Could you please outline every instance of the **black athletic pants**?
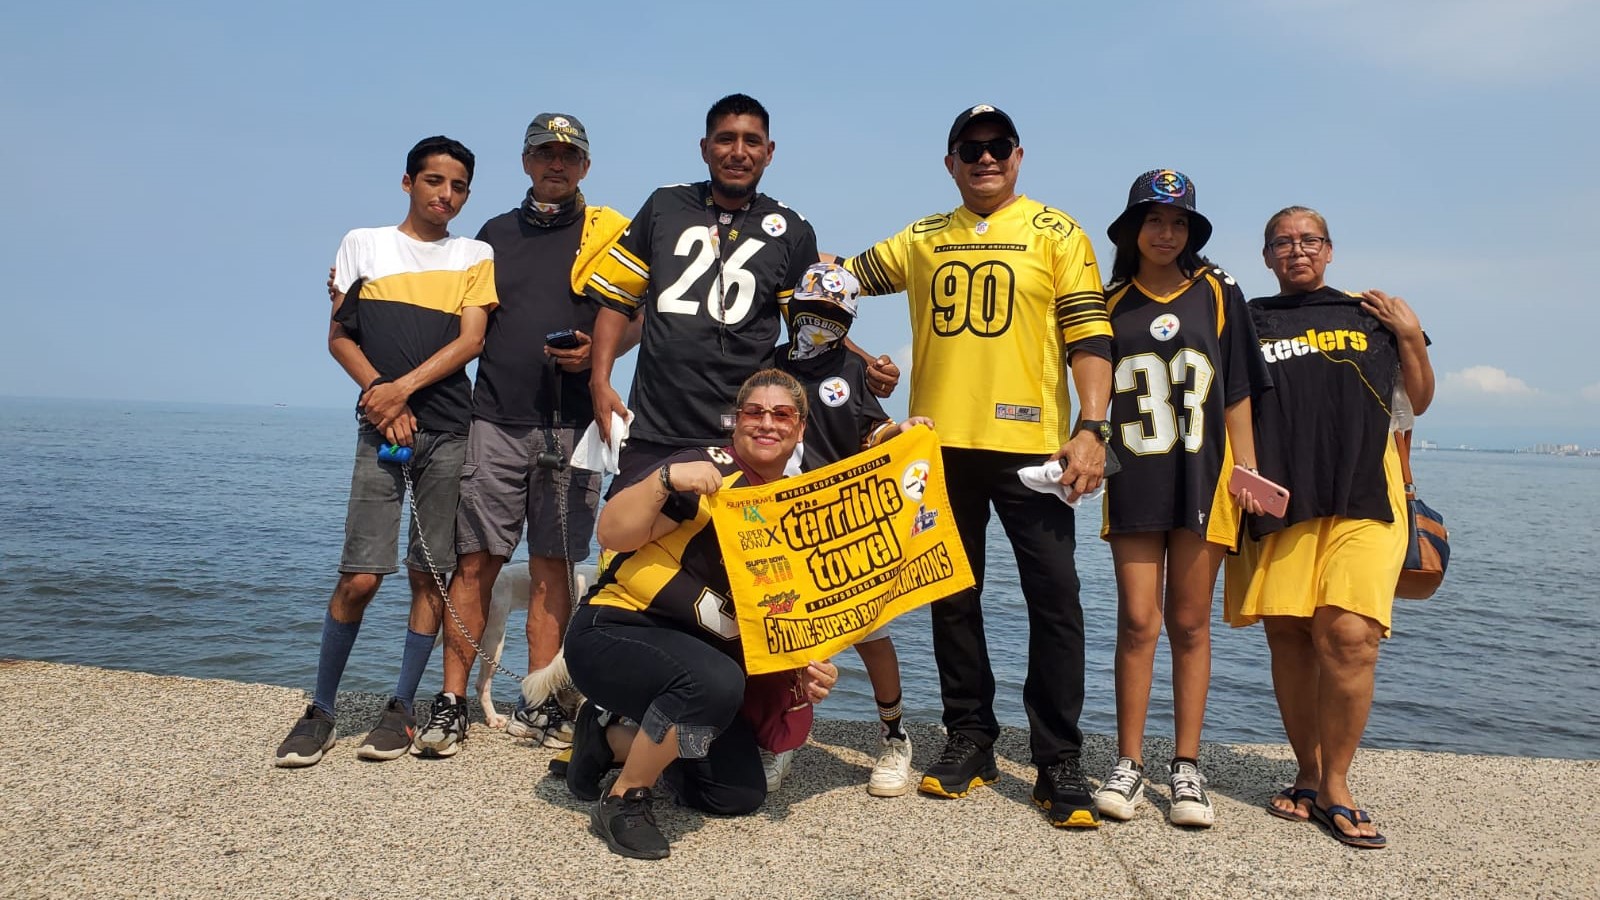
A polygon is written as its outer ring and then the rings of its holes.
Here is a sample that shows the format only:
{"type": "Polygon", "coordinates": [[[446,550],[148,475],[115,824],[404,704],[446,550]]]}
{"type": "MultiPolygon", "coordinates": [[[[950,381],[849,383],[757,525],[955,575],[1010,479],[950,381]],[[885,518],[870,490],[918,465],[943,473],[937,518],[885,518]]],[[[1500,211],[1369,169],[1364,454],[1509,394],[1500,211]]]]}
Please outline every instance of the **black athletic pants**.
{"type": "Polygon", "coordinates": [[[1084,699],[1084,627],[1074,555],[1074,512],[1055,495],[1031,491],[1016,478],[1019,468],[1042,463],[1043,456],[944,447],[944,473],[955,521],[976,580],[977,587],[931,604],[934,649],[944,708],[943,720],[949,732],[962,732],[985,748],[992,745],[1000,732],[993,705],[996,686],[986,642],[980,598],[985,568],[985,537],[992,503],[1013,548],[1029,623],[1028,664],[1023,699],[1030,726],[1033,763],[1048,766],[1080,751],[1082,736],[1078,723],[1084,699]]]}

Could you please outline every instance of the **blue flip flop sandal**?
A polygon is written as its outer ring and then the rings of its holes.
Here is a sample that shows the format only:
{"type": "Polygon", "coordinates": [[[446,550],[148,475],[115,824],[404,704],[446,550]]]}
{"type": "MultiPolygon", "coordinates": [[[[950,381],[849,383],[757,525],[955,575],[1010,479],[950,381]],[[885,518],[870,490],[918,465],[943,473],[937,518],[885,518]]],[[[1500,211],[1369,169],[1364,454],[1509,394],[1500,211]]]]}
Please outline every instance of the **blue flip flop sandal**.
{"type": "MultiPolygon", "coordinates": [[[[1274,797],[1284,797],[1292,800],[1296,806],[1303,800],[1309,800],[1314,808],[1318,793],[1315,789],[1305,788],[1297,788],[1291,785],[1279,791],[1274,797]]],[[[1276,817],[1290,821],[1301,822],[1310,821],[1309,816],[1303,819],[1293,811],[1284,811],[1273,806],[1269,798],[1265,808],[1267,812],[1276,817]]]]}
{"type": "Polygon", "coordinates": [[[1339,828],[1335,819],[1341,816],[1353,824],[1371,823],[1371,817],[1365,809],[1353,810],[1343,805],[1335,805],[1325,809],[1313,803],[1312,816],[1319,824],[1326,828],[1334,839],[1345,845],[1362,849],[1384,849],[1387,843],[1385,836],[1381,834],[1371,836],[1349,835],[1339,828]]]}

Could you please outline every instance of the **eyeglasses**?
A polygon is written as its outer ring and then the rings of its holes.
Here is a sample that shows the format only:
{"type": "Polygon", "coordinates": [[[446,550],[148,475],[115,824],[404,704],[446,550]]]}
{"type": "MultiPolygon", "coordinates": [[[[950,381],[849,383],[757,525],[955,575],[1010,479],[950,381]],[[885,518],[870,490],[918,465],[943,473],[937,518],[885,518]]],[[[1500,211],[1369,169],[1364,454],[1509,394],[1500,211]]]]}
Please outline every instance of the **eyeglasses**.
{"type": "Polygon", "coordinates": [[[995,161],[1003,161],[1009,158],[1016,148],[1016,144],[1009,136],[985,141],[961,141],[956,146],[954,152],[963,163],[970,164],[978,163],[986,151],[995,161]]]}
{"type": "Polygon", "coordinates": [[[1307,255],[1315,255],[1330,243],[1328,238],[1320,236],[1305,236],[1297,240],[1285,237],[1276,238],[1267,243],[1267,247],[1275,258],[1285,258],[1295,255],[1295,250],[1297,246],[1307,255]]]}
{"type": "Polygon", "coordinates": [[[796,407],[787,405],[781,405],[774,407],[767,407],[754,403],[746,403],[738,409],[738,415],[741,420],[760,422],[770,415],[775,426],[781,429],[788,429],[793,427],[798,420],[798,411],[796,407]]]}
{"type": "Polygon", "coordinates": [[[577,148],[570,146],[558,146],[552,143],[546,143],[539,146],[530,151],[530,155],[539,162],[548,164],[559,159],[564,165],[578,165],[583,159],[583,152],[577,148]]]}

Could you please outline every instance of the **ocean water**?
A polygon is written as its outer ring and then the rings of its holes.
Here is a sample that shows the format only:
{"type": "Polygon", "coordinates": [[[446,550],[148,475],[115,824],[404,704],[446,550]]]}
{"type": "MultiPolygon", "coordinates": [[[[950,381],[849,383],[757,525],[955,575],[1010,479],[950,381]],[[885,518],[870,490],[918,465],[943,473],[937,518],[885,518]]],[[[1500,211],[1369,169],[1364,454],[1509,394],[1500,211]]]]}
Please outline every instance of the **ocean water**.
{"type": "MultiPolygon", "coordinates": [[[[335,580],[355,429],[352,414],[341,410],[0,398],[0,604],[6,612],[0,655],[311,688],[326,598],[335,580]]],[[[1455,555],[1444,588],[1428,602],[1397,601],[1393,636],[1382,648],[1366,746],[1581,758],[1600,758],[1600,503],[1600,459],[1429,451],[1413,461],[1423,497],[1447,517],[1455,555]]],[[[1237,742],[1282,742],[1261,629],[1230,629],[1214,618],[1214,666],[1205,738],[1237,742]]],[[[1078,554],[1089,648],[1084,730],[1113,734],[1114,584],[1108,547],[1097,537],[1098,512],[1080,517],[1078,554]]],[[[1025,726],[1021,702],[1027,623],[1010,550],[996,525],[990,536],[985,609],[1002,721],[1025,726]]],[[[404,578],[390,578],[369,611],[344,680],[345,689],[391,691],[409,602],[404,578]]],[[[907,716],[937,722],[940,702],[925,609],[903,617],[892,626],[902,662],[907,716]]],[[[820,712],[834,718],[873,719],[871,691],[853,653],[845,653],[841,686],[820,712]]],[[[1148,733],[1171,735],[1167,653],[1162,641],[1148,733]]],[[[510,628],[505,659],[519,672],[527,664],[519,615],[510,628]]],[[[502,676],[495,689],[504,702],[514,697],[516,682],[502,676]]],[[[422,691],[438,690],[438,654],[422,691]]]]}

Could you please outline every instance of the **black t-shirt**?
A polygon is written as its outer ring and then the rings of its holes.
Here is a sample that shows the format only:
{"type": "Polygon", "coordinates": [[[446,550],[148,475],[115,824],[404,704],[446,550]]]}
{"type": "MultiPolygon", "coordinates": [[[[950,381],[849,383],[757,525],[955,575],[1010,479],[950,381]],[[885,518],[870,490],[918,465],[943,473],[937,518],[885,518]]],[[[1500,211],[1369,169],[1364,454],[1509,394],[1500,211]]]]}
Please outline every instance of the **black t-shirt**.
{"type": "Polygon", "coordinates": [[[586,290],[596,300],[631,317],[644,313],[642,339],[628,407],[636,414],[629,433],[638,439],[675,446],[700,446],[724,443],[728,434],[721,417],[730,412],[740,384],[756,370],[771,365],[783,309],[801,273],[818,259],[814,230],[802,215],[758,192],[742,210],[722,211],[712,201],[709,182],[660,187],[647,200],[599,264],[586,290]]]}
{"type": "Polygon", "coordinates": [[[571,291],[571,272],[579,250],[583,229],[582,217],[568,225],[544,229],[527,223],[519,208],[486,221],[476,238],[494,247],[496,289],[501,306],[490,316],[484,348],[479,358],[472,416],[502,425],[527,426],[563,425],[583,429],[592,421],[592,403],[587,373],[564,373],[544,353],[546,334],[572,328],[593,335],[596,305],[571,291]]]}
{"type": "Polygon", "coordinates": [[[777,365],[800,381],[808,397],[808,411],[803,446],[802,471],[810,471],[860,452],[867,436],[878,426],[889,419],[878,400],[866,387],[866,364],[859,355],[837,344],[818,356],[797,360],[789,358],[790,345],[786,344],[777,349],[777,365]]]}
{"type": "Polygon", "coordinates": [[[1312,292],[1252,299],[1249,304],[1261,351],[1275,387],[1254,400],[1259,473],[1291,490],[1286,518],[1251,517],[1251,535],[1258,537],[1302,521],[1329,516],[1393,521],[1382,458],[1390,441],[1391,405],[1399,369],[1398,345],[1393,334],[1360,306],[1361,298],[1326,287],[1312,292]]]}

